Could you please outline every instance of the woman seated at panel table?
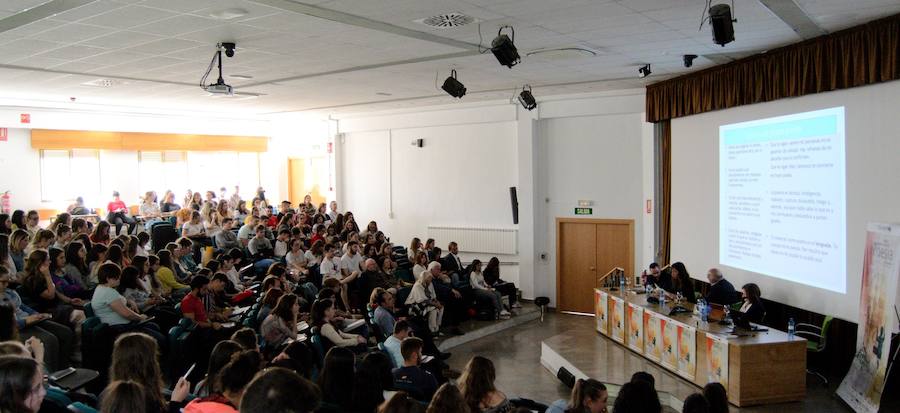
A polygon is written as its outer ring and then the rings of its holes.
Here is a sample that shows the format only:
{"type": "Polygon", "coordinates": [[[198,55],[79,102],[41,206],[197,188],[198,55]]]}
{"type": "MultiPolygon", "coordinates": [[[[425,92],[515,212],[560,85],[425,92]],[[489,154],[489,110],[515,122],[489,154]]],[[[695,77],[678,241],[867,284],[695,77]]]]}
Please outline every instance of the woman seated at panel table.
{"type": "Polygon", "coordinates": [[[666,292],[667,298],[672,299],[676,297],[679,292],[686,301],[695,304],[697,301],[693,282],[685,266],[682,262],[676,262],[671,265],[671,267],[662,271],[671,271],[672,288],[666,292]]]}
{"type": "Polygon", "coordinates": [[[739,310],[744,313],[747,320],[753,323],[762,323],[765,313],[765,308],[761,299],[761,292],[759,287],[754,283],[748,283],[743,286],[741,290],[743,304],[739,310]]]}

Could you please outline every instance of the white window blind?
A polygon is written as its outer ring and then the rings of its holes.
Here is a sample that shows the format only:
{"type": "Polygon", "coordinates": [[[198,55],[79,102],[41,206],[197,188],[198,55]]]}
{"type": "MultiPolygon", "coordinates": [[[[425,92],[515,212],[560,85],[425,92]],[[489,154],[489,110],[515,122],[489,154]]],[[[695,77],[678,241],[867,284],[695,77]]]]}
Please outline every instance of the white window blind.
{"type": "Polygon", "coordinates": [[[100,193],[100,166],[98,150],[40,150],[41,164],[41,197],[43,202],[55,202],[70,201],[79,196],[84,198],[88,202],[99,199],[100,193]]]}

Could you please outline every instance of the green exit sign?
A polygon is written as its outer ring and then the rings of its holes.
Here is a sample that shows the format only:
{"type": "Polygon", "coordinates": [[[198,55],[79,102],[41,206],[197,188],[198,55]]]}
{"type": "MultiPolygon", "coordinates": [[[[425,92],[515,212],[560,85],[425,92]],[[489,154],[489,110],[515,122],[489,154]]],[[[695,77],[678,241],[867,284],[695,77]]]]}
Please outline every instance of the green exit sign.
{"type": "Polygon", "coordinates": [[[575,208],[575,215],[592,215],[592,208],[575,208]]]}

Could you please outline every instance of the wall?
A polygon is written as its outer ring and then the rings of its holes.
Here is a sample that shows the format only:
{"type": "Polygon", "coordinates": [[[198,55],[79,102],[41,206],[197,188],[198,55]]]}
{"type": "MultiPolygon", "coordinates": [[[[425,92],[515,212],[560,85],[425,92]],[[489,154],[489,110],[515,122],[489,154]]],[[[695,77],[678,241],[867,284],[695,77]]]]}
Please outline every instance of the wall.
{"type": "Polygon", "coordinates": [[[719,134],[718,127],[722,125],[839,106],[845,106],[847,230],[847,294],[842,294],[728,267],[722,269],[736,286],[749,282],[757,283],[767,299],[823,314],[835,315],[852,322],[857,322],[866,225],[870,222],[900,223],[900,193],[896,190],[900,185],[900,167],[897,162],[900,146],[897,136],[900,126],[897,110],[900,105],[900,80],[886,83],[735,108],[676,119],[672,123],[672,260],[682,260],[692,269],[695,277],[703,277],[706,269],[718,265],[718,156],[719,134]]]}
{"type": "Polygon", "coordinates": [[[428,224],[445,224],[518,228],[520,252],[514,256],[501,256],[503,278],[516,282],[525,297],[548,296],[556,304],[555,217],[572,216],[578,199],[594,200],[594,217],[635,219],[635,268],[641,268],[654,257],[652,215],[643,212],[646,199],[652,200],[652,129],[643,120],[643,90],[628,90],[587,95],[555,97],[540,101],[537,110],[529,112],[507,102],[465,105],[338,117],[338,143],[338,199],[363,222],[374,219],[398,243],[406,245],[413,236],[425,237],[428,224]],[[518,187],[519,225],[511,225],[508,186],[518,187]],[[411,140],[424,138],[424,148],[411,147],[411,140]]]}

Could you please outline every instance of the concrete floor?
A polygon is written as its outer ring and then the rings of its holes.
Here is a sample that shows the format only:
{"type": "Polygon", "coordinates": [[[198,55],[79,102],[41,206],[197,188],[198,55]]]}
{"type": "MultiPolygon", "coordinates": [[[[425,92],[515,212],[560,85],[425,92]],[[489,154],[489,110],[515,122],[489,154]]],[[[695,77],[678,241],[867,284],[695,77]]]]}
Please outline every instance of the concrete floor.
{"type": "MultiPolygon", "coordinates": [[[[467,361],[476,354],[493,360],[497,371],[496,386],[510,397],[521,397],[547,403],[563,397],[567,400],[570,390],[540,364],[541,341],[572,329],[593,330],[593,317],[549,313],[542,322],[534,320],[450,349],[453,355],[448,361],[452,368],[462,371],[467,361]]],[[[832,392],[818,381],[808,375],[807,386],[807,398],[802,402],[750,407],[741,409],[732,406],[732,412],[852,412],[832,392]]],[[[667,383],[683,388],[687,386],[700,390],[688,382],[664,371],[654,371],[658,383],[667,383]]],[[[648,362],[641,357],[621,348],[623,357],[636,359],[627,361],[621,365],[628,366],[641,365],[648,362]]],[[[633,371],[613,373],[619,377],[630,377],[633,371]]]]}

